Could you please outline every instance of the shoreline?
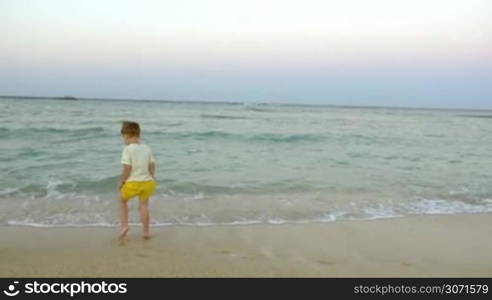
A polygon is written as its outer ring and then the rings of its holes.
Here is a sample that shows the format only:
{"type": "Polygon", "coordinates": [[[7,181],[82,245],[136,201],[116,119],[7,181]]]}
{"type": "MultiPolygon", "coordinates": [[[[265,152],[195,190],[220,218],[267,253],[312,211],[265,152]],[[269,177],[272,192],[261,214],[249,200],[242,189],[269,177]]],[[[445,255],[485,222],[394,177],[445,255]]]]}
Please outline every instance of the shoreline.
{"type": "Polygon", "coordinates": [[[358,221],[339,221],[326,223],[226,225],[210,226],[165,226],[152,228],[152,238],[147,241],[140,237],[140,226],[132,226],[128,238],[120,242],[116,239],[118,228],[102,227],[61,227],[39,228],[24,226],[0,226],[0,277],[247,277],[492,277],[492,213],[478,214],[431,215],[358,221]]]}

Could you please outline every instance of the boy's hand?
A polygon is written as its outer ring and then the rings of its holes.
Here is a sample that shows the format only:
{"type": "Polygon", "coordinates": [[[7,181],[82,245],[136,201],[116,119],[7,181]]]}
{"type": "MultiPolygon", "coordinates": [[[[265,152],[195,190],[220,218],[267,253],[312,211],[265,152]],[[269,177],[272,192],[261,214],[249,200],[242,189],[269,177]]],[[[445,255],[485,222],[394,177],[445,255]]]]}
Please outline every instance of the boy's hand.
{"type": "Polygon", "coordinates": [[[123,164],[123,166],[119,181],[119,189],[120,191],[122,187],[126,181],[129,177],[131,172],[131,166],[129,165],[123,164]]]}

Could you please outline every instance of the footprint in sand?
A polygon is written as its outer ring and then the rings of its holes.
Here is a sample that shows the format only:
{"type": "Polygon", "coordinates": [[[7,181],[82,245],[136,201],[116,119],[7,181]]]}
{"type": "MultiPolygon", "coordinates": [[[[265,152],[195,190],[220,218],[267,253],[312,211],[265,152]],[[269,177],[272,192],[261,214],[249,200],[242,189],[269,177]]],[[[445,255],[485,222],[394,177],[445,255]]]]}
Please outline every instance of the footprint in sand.
{"type": "Polygon", "coordinates": [[[261,247],[260,250],[261,253],[266,257],[270,259],[275,258],[276,256],[273,250],[274,249],[272,249],[268,247],[261,247]]]}
{"type": "Polygon", "coordinates": [[[333,262],[332,262],[324,260],[317,260],[317,263],[325,265],[333,265],[337,263],[333,262]]]}
{"type": "Polygon", "coordinates": [[[227,255],[232,257],[236,257],[238,254],[235,253],[231,250],[223,249],[225,250],[221,250],[220,253],[224,255],[227,255]]]}

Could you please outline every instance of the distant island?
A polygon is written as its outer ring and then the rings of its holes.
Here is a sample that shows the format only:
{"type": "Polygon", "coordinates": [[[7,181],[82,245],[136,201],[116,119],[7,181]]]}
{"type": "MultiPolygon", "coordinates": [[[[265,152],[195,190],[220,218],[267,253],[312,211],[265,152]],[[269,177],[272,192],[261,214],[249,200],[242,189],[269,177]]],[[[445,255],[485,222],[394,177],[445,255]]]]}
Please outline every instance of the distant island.
{"type": "Polygon", "coordinates": [[[75,100],[79,100],[79,98],[70,95],[66,95],[62,97],[54,97],[36,96],[11,96],[1,95],[0,98],[17,99],[43,99],[66,100],[71,100],[71,101],[75,100]]]}

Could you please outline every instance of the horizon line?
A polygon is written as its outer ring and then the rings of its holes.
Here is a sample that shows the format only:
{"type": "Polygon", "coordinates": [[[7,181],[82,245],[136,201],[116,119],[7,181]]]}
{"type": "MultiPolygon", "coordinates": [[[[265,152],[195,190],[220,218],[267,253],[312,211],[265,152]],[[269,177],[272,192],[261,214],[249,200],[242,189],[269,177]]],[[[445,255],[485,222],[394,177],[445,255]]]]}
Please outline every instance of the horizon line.
{"type": "Polygon", "coordinates": [[[7,99],[9,98],[30,100],[34,99],[51,100],[80,101],[80,100],[99,101],[137,101],[156,102],[179,103],[187,103],[194,104],[198,103],[207,104],[224,104],[237,105],[241,104],[243,105],[250,104],[269,105],[292,106],[328,107],[347,108],[356,108],[383,109],[387,108],[392,109],[412,109],[417,110],[421,109],[426,110],[457,110],[480,111],[492,111],[492,108],[451,108],[441,107],[397,106],[365,105],[354,105],[332,104],[310,103],[300,103],[252,101],[237,101],[215,100],[183,99],[175,99],[171,100],[167,99],[156,99],[134,98],[112,98],[90,97],[76,97],[71,95],[57,96],[30,96],[8,95],[0,95],[0,99],[7,99]]]}

